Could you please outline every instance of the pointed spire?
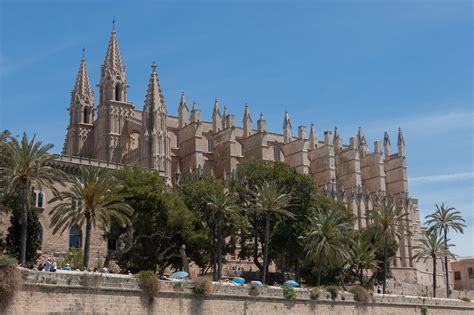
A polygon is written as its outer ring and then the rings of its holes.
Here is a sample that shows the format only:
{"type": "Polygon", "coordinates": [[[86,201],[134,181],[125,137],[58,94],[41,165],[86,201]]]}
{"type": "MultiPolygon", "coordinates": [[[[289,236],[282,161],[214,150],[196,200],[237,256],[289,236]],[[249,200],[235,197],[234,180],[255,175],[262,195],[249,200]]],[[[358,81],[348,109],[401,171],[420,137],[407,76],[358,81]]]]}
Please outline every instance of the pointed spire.
{"type": "Polygon", "coordinates": [[[200,120],[200,116],[201,110],[197,108],[197,106],[196,101],[193,101],[192,106],[191,115],[191,119],[190,117],[191,122],[199,122],[200,120]]]}
{"type": "Polygon", "coordinates": [[[266,121],[265,121],[263,113],[261,111],[259,119],[257,123],[258,127],[258,132],[266,132],[266,121]]]}
{"type": "Polygon", "coordinates": [[[228,127],[227,124],[227,118],[229,114],[228,113],[227,108],[224,104],[224,108],[222,118],[222,129],[226,129],[228,127]]]}
{"type": "Polygon", "coordinates": [[[312,150],[316,148],[318,144],[318,140],[317,135],[315,131],[314,125],[312,122],[310,128],[309,145],[309,149],[312,150]]]}
{"type": "Polygon", "coordinates": [[[243,136],[246,137],[250,136],[252,129],[252,120],[250,116],[248,105],[246,102],[244,109],[243,120],[243,136]]]}
{"type": "Polygon", "coordinates": [[[384,137],[384,141],[383,145],[384,147],[384,151],[385,159],[389,159],[388,158],[391,154],[391,145],[388,132],[386,131],[385,130],[384,137]]]}
{"type": "Polygon", "coordinates": [[[334,131],[333,142],[336,149],[339,150],[342,148],[342,140],[341,140],[337,126],[334,129],[334,131]]]}
{"type": "Polygon", "coordinates": [[[368,145],[365,136],[362,131],[362,129],[363,128],[359,127],[357,135],[357,140],[358,148],[360,151],[361,157],[363,157],[367,155],[368,151],[368,145]]]}
{"type": "Polygon", "coordinates": [[[149,81],[145,102],[144,108],[149,110],[161,112],[166,113],[167,111],[160,85],[159,80],[157,73],[157,65],[154,61],[151,66],[152,69],[149,81]]]}
{"type": "Polygon", "coordinates": [[[104,75],[108,71],[110,71],[110,76],[114,77],[119,76],[123,78],[123,81],[125,81],[125,67],[122,61],[120,50],[116,34],[115,27],[115,21],[114,19],[112,30],[109,41],[108,47],[104,61],[103,67],[104,71],[104,75]]]}
{"type": "Polygon", "coordinates": [[[212,116],[213,128],[213,132],[216,133],[221,130],[222,125],[221,116],[219,108],[219,103],[217,98],[215,98],[214,107],[212,116]]]}
{"type": "Polygon", "coordinates": [[[79,98],[82,103],[88,101],[90,105],[93,105],[93,91],[91,87],[90,80],[85,57],[85,50],[83,47],[81,61],[76,80],[73,92],[74,96],[79,98]]]}
{"type": "Polygon", "coordinates": [[[405,143],[404,138],[402,133],[401,128],[398,128],[398,139],[397,143],[398,147],[398,155],[401,156],[405,156],[406,152],[405,151],[405,143]]]}
{"type": "Polygon", "coordinates": [[[182,128],[187,124],[189,123],[189,110],[186,103],[185,94],[182,90],[180,102],[178,107],[179,123],[179,127],[182,128]]]}
{"type": "Polygon", "coordinates": [[[292,133],[291,131],[292,127],[289,115],[287,110],[285,110],[283,126],[284,141],[285,143],[289,143],[291,141],[292,137],[292,133]]]}

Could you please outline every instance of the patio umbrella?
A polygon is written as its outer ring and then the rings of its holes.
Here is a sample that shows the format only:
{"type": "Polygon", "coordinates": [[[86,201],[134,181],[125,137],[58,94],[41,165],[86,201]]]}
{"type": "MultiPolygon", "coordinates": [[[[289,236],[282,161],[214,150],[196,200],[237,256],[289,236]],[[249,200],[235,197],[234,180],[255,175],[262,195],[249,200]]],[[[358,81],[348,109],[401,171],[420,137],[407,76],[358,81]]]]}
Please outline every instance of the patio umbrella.
{"type": "Polygon", "coordinates": [[[177,272],[176,272],[172,274],[172,278],[179,279],[185,278],[190,275],[187,272],[183,271],[179,271],[177,272]]]}
{"type": "Polygon", "coordinates": [[[260,286],[263,285],[261,281],[252,281],[249,283],[260,286]]]}
{"type": "Polygon", "coordinates": [[[234,279],[233,277],[233,282],[238,283],[245,283],[246,281],[244,278],[240,277],[235,277],[234,279]]]}
{"type": "Polygon", "coordinates": [[[286,285],[288,285],[294,287],[299,287],[300,285],[299,283],[293,280],[288,280],[283,283],[286,285]]]}

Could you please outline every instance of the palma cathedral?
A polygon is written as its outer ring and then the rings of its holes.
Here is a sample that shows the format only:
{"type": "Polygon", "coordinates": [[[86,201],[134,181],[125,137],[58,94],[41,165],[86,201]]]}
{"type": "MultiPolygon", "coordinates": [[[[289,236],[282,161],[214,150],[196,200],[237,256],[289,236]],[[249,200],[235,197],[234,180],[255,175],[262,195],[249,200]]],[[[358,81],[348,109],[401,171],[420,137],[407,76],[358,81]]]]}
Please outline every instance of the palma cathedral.
{"type": "MultiPolygon", "coordinates": [[[[318,134],[313,123],[308,128],[302,125],[294,132],[289,112],[282,113],[283,122],[281,132],[268,131],[264,115],[260,112],[255,124],[248,104],[244,105],[243,117],[239,120],[215,99],[211,119],[205,120],[201,115],[201,110],[196,102],[188,103],[184,91],[181,96],[176,115],[170,113],[161,88],[156,64],[152,63],[145,99],[142,109],[137,108],[127,97],[127,84],[126,67],[120,51],[116,30],[112,29],[103,64],[100,69],[100,80],[97,85],[99,94],[97,100],[89,76],[84,51],[71,97],[69,108],[69,123],[62,154],[54,163],[72,173],[80,165],[93,165],[101,167],[114,168],[139,164],[160,174],[169,186],[173,186],[184,172],[192,172],[224,179],[234,176],[238,164],[252,158],[271,162],[280,161],[288,164],[299,172],[313,177],[318,187],[318,193],[342,202],[357,216],[356,229],[367,226],[366,211],[390,200],[408,213],[408,219],[402,227],[405,236],[400,239],[398,252],[392,263],[392,271],[399,279],[414,283],[429,281],[430,272],[413,259],[415,245],[422,234],[417,200],[409,195],[405,143],[403,134],[399,128],[394,152],[388,133],[383,136],[383,141],[375,140],[371,150],[361,128],[345,144],[337,129],[318,134]]],[[[43,250],[51,253],[67,249],[67,236],[63,241],[45,231],[43,250]]],[[[93,250],[106,252],[104,241],[96,234],[93,241],[93,250]]],[[[42,226],[47,225],[47,211],[43,211],[42,226]]]]}

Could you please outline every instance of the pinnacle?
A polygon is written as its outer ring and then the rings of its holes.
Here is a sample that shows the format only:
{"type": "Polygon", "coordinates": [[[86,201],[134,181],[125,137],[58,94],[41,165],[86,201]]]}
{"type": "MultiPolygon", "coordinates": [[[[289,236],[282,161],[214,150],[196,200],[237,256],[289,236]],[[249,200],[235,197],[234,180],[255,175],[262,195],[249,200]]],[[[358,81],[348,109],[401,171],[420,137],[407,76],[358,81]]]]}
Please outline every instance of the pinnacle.
{"type": "Polygon", "coordinates": [[[103,68],[112,72],[111,75],[121,75],[119,74],[125,75],[125,68],[122,62],[121,54],[114,26],[110,36],[108,47],[104,61],[103,68]]]}
{"type": "Polygon", "coordinates": [[[398,128],[398,145],[402,145],[402,144],[404,145],[405,144],[403,135],[401,129],[402,128],[398,128]]]}
{"type": "Polygon", "coordinates": [[[87,66],[85,58],[85,49],[83,49],[82,53],[82,57],[75,84],[73,92],[73,94],[75,93],[81,97],[83,98],[88,97],[89,97],[91,102],[93,99],[93,91],[90,84],[90,80],[87,68],[87,66]]]}
{"type": "Polygon", "coordinates": [[[164,99],[159,82],[158,76],[156,70],[156,64],[154,61],[151,66],[152,70],[150,77],[147,93],[145,100],[145,107],[149,107],[161,111],[166,112],[166,106],[164,102],[164,99]]]}

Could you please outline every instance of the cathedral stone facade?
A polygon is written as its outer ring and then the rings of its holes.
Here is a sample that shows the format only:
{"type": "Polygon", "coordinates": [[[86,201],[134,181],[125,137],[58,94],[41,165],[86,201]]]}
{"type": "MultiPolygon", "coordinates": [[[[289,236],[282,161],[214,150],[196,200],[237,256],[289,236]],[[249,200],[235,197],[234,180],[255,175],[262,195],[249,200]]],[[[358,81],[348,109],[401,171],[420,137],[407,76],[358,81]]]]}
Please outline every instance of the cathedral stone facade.
{"type": "Polygon", "coordinates": [[[403,228],[414,236],[402,238],[394,266],[414,267],[413,250],[415,241],[420,235],[419,216],[417,200],[409,197],[405,144],[402,132],[398,130],[397,153],[393,153],[390,138],[386,132],[383,141],[375,141],[371,152],[361,128],[345,145],[336,127],[333,132],[325,130],[320,140],[313,124],[308,131],[305,126],[299,126],[294,134],[289,112],[284,112],[282,133],[269,132],[262,112],[254,126],[249,107],[245,104],[241,127],[237,125],[236,119],[224,105],[222,113],[218,99],[214,103],[211,121],[203,120],[196,101],[189,105],[183,92],[178,108],[177,116],[170,115],[160,86],[156,63],[152,64],[149,82],[142,111],[127,99],[126,68],[121,55],[115,29],[111,34],[104,62],[100,70],[98,106],[94,105],[94,97],[84,55],[81,61],[69,108],[70,121],[62,155],[85,162],[112,165],[133,165],[138,163],[145,167],[159,172],[170,186],[177,182],[181,173],[193,171],[224,179],[234,175],[238,164],[251,158],[269,161],[282,161],[295,168],[298,172],[311,175],[317,184],[320,193],[345,203],[357,216],[357,228],[367,226],[366,211],[387,201],[393,202],[409,213],[409,219],[403,228]]]}

